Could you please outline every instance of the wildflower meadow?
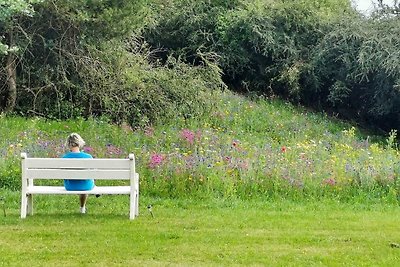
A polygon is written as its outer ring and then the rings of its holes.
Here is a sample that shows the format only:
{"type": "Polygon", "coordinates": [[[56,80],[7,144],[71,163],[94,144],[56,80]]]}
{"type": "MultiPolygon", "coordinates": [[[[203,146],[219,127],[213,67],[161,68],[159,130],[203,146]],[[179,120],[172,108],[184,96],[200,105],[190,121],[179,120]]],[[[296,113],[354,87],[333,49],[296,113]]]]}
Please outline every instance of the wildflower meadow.
{"type": "Polygon", "coordinates": [[[64,142],[67,135],[71,132],[79,132],[86,141],[85,151],[99,158],[126,157],[130,152],[136,155],[142,194],[158,197],[232,198],[247,199],[251,198],[278,199],[284,198],[297,199],[301,198],[310,199],[330,198],[347,201],[361,201],[376,199],[398,204],[400,191],[400,183],[398,179],[400,168],[398,163],[399,155],[396,142],[397,132],[393,131],[387,134],[387,138],[374,136],[360,130],[351,124],[330,118],[326,115],[313,113],[280,100],[262,99],[251,100],[228,93],[220,93],[218,106],[206,116],[190,120],[178,119],[170,124],[134,128],[128,125],[109,125],[106,120],[49,121],[38,118],[27,119],[2,117],[1,146],[0,187],[15,190],[20,188],[19,154],[26,151],[30,157],[60,157],[66,150],[64,142]]]}

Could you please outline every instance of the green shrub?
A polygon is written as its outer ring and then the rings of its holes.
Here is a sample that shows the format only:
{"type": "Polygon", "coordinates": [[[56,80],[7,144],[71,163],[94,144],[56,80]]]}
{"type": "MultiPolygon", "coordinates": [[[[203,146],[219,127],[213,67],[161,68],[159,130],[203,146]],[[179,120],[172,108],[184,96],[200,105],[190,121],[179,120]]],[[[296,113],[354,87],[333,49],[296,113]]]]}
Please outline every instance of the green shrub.
{"type": "Polygon", "coordinates": [[[210,61],[207,65],[192,67],[172,58],[167,61],[165,65],[151,65],[143,55],[135,51],[141,49],[150,53],[145,47],[131,47],[136,44],[129,43],[129,49],[135,49],[134,52],[129,52],[123,48],[116,49],[112,42],[103,48],[101,52],[96,52],[96,57],[102,60],[102,64],[95,68],[84,66],[81,72],[82,78],[88,85],[81,91],[85,95],[84,99],[90,99],[90,114],[106,115],[116,122],[128,122],[134,126],[142,126],[155,123],[168,121],[176,116],[185,118],[199,116],[210,111],[212,100],[209,96],[210,92],[220,89],[223,85],[218,68],[210,61]]]}

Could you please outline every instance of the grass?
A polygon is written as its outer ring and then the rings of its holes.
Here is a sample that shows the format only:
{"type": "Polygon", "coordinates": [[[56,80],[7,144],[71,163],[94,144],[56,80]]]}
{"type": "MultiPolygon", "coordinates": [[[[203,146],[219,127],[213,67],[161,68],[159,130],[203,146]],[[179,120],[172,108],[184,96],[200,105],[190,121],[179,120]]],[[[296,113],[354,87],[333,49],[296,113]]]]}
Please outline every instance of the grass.
{"type": "Polygon", "coordinates": [[[136,129],[123,125],[111,125],[104,120],[82,119],[67,121],[51,121],[38,118],[0,117],[0,197],[4,198],[5,217],[0,214],[0,266],[59,266],[136,266],[213,266],[230,265],[294,266],[395,266],[400,260],[399,204],[400,196],[400,170],[398,162],[399,152],[394,131],[386,138],[370,136],[349,124],[328,118],[278,100],[260,99],[253,101],[228,93],[219,94],[218,104],[209,117],[185,120],[179,119],[168,124],[136,129]],[[64,141],[70,132],[79,132],[88,144],[87,151],[97,157],[126,157],[129,152],[135,152],[140,179],[141,199],[141,215],[134,221],[128,221],[128,200],[126,196],[105,196],[90,199],[88,206],[89,213],[83,216],[77,213],[78,199],[73,196],[35,196],[35,215],[24,220],[19,220],[20,152],[27,152],[30,157],[59,157],[65,152],[64,141]],[[153,203],[154,219],[145,207],[153,203]]]}
{"type": "Polygon", "coordinates": [[[77,213],[77,198],[72,196],[38,196],[35,201],[37,213],[24,220],[19,219],[18,201],[19,195],[15,192],[7,192],[7,217],[0,217],[0,254],[2,258],[0,266],[17,266],[21,265],[38,266],[130,266],[134,265],[155,266],[216,266],[231,265],[298,266],[394,266],[400,261],[400,248],[391,247],[400,243],[399,221],[400,213],[398,207],[379,204],[365,206],[358,204],[345,204],[332,201],[295,203],[291,201],[279,201],[269,202],[261,199],[244,201],[230,200],[178,200],[149,198],[145,197],[141,199],[140,216],[133,221],[128,221],[128,198],[123,196],[104,196],[90,199],[89,213],[83,216],[77,213]],[[153,218],[145,207],[149,202],[153,204],[153,218]]]}

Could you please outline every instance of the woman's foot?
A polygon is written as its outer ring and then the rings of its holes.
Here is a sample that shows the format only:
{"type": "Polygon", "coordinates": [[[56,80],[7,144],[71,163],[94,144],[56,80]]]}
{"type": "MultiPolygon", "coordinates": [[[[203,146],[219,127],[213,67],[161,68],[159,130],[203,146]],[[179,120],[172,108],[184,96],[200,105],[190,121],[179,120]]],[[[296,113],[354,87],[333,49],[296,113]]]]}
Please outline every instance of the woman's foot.
{"type": "Polygon", "coordinates": [[[81,214],[85,214],[86,212],[86,207],[80,207],[80,212],[81,214]]]}

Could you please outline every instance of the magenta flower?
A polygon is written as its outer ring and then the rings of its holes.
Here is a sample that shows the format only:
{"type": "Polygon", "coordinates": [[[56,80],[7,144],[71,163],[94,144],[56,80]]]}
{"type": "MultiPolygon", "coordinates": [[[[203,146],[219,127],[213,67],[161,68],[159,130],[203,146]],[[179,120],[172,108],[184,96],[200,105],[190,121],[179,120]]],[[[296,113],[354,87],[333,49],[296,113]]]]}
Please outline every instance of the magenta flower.
{"type": "Polygon", "coordinates": [[[154,168],[158,166],[162,165],[162,164],[164,160],[164,156],[160,154],[155,153],[151,155],[150,160],[149,166],[150,168],[154,168]]]}
{"type": "Polygon", "coordinates": [[[185,140],[190,144],[193,144],[195,137],[195,133],[188,129],[183,129],[180,133],[181,138],[185,140]]]}
{"type": "Polygon", "coordinates": [[[93,148],[89,146],[86,146],[83,148],[84,152],[89,153],[91,153],[95,150],[93,148]]]}
{"type": "Polygon", "coordinates": [[[224,159],[225,161],[230,162],[231,161],[231,157],[227,156],[225,156],[224,159]]]}

